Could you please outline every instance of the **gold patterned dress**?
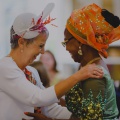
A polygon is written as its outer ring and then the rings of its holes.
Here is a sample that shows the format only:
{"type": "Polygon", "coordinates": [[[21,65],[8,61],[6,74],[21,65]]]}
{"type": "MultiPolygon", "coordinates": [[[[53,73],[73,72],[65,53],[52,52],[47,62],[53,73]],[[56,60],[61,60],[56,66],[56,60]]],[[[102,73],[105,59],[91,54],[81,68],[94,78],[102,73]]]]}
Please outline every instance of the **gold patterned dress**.
{"type": "Polygon", "coordinates": [[[101,79],[95,79],[91,78],[81,82],[81,83],[76,84],[66,95],[65,97],[66,101],[66,103],[68,110],[72,112],[73,115],[71,116],[74,118],[80,118],[80,120],[115,120],[117,119],[118,111],[116,103],[116,98],[115,93],[113,80],[111,78],[108,72],[103,68],[102,68],[104,72],[104,77],[101,79]]]}

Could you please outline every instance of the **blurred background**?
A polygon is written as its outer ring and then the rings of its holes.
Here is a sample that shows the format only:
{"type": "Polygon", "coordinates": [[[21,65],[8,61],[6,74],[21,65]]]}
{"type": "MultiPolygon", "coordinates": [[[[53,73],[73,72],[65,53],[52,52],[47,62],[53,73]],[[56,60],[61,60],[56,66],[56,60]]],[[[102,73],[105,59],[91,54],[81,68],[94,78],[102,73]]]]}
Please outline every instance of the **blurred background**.
{"type": "MultiPolygon", "coordinates": [[[[21,13],[26,12],[31,12],[37,14],[35,15],[39,15],[46,5],[46,4],[50,2],[54,2],[55,3],[55,7],[53,11],[51,12],[51,16],[52,18],[56,18],[56,20],[52,22],[53,24],[59,26],[57,27],[56,27],[49,25],[47,27],[50,33],[46,46],[46,50],[48,49],[52,51],[55,56],[56,59],[58,64],[57,63],[57,68],[63,73],[65,77],[67,77],[73,73],[78,69],[78,64],[73,61],[70,56],[65,49],[61,44],[61,43],[64,39],[64,30],[66,21],[71,13],[73,9],[80,8],[89,4],[94,3],[98,4],[100,7],[108,9],[110,11],[116,15],[120,17],[120,9],[119,4],[120,6],[120,0],[18,0],[0,0],[0,16],[1,14],[0,21],[0,58],[7,55],[9,53],[10,49],[10,28],[12,24],[15,17],[21,13]]],[[[104,61],[107,63],[112,77],[115,81],[120,80],[120,73],[119,75],[120,69],[120,41],[111,44],[109,50],[108,48],[109,57],[104,61]]]]}

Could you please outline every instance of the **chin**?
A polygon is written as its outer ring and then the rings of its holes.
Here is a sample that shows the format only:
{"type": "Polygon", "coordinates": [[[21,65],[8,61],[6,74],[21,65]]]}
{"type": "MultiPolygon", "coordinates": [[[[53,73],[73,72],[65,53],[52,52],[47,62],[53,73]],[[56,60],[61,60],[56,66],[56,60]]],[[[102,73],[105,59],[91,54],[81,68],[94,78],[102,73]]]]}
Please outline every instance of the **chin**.
{"type": "Polygon", "coordinates": [[[77,62],[77,60],[73,58],[71,58],[75,61],[73,62],[77,62]]]}
{"type": "Polygon", "coordinates": [[[80,61],[78,59],[72,58],[74,61],[75,62],[80,63],[80,61]]]}
{"type": "Polygon", "coordinates": [[[79,63],[79,61],[77,60],[75,60],[73,61],[79,63]]]}

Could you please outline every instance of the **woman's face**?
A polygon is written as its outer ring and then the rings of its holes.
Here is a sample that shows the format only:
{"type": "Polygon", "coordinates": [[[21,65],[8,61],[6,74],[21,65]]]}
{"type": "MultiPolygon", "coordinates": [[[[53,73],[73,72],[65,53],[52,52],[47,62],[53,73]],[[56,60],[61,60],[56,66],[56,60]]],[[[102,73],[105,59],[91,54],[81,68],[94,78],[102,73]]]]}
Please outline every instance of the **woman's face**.
{"type": "Polygon", "coordinates": [[[24,43],[23,48],[23,53],[24,61],[26,64],[27,65],[33,62],[40,53],[43,54],[44,52],[44,48],[46,43],[47,37],[48,39],[48,34],[44,32],[45,33],[40,33],[40,35],[34,39],[32,43],[28,44],[24,43]]]}
{"type": "Polygon", "coordinates": [[[42,62],[48,71],[53,69],[54,65],[54,60],[52,56],[49,52],[45,52],[45,53],[41,55],[40,60],[41,62],[42,60],[42,62]]]}
{"type": "Polygon", "coordinates": [[[79,47],[81,43],[77,41],[69,32],[67,29],[65,29],[64,36],[65,37],[64,40],[67,40],[72,37],[74,38],[70,39],[67,43],[66,41],[66,49],[70,54],[74,61],[80,63],[82,59],[82,55],[81,57],[78,53],[79,47]]]}

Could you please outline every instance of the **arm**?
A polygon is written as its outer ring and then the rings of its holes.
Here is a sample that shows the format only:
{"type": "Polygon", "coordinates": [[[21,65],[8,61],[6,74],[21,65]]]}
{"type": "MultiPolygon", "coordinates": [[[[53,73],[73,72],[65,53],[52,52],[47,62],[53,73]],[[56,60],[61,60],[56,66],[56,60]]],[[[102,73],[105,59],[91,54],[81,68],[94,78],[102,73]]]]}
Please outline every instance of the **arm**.
{"type": "Polygon", "coordinates": [[[95,70],[100,71],[100,76],[101,74],[102,76],[101,72],[102,73],[100,69],[99,69],[94,65],[95,66],[90,65],[83,68],[79,71],[67,79],[63,81],[62,81],[56,85],[55,84],[55,89],[54,86],[48,88],[44,90],[40,89],[31,83],[27,80],[24,74],[21,70],[14,66],[15,67],[11,67],[10,65],[6,67],[8,68],[4,68],[4,65],[1,69],[3,70],[0,72],[1,80],[0,89],[7,94],[18,101],[30,106],[38,106],[38,107],[51,105],[53,103],[58,102],[58,99],[56,98],[59,98],[65,94],[70,88],[74,86],[77,82],[82,80],[86,78],[93,77],[99,77],[92,74],[94,69],[95,70]]]}
{"type": "Polygon", "coordinates": [[[96,67],[96,65],[94,64],[90,64],[92,65],[88,65],[84,67],[83,67],[77,72],[68,78],[62,81],[55,85],[55,91],[58,98],[58,99],[62,97],[63,95],[67,93],[67,91],[69,91],[73,86],[79,82],[88,78],[101,78],[103,76],[103,72],[100,68],[96,67]],[[93,73],[96,72],[96,74],[93,73]]]}
{"type": "MultiPolygon", "coordinates": [[[[68,111],[66,107],[61,107],[63,106],[56,104],[58,103],[53,103],[55,104],[49,105],[51,106],[41,107],[41,113],[47,116],[47,117],[59,119],[69,119],[71,115],[71,112],[68,111]]],[[[45,89],[41,83],[37,70],[34,68],[29,66],[29,67],[26,68],[30,71],[31,71],[33,76],[37,82],[37,84],[40,88],[45,89]]]]}
{"type": "Polygon", "coordinates": [[[12,98],[26,105],[31,106],[41,106],[39,107],[44,106],[51,105],[53,103],[58,102],[58,100],[55,93],[54,88],[53,86],[44,90],[40,89],[36,86],[29,82],[26,78],[24,74],[20,69],[16,68],[7,67],[9,68],[5,69],[3,68],[0,73],[1,78],[0,79],[0,87],[1,91],[2,91],[6,94],[10,96],[12,98]]]}
{"type": "Polygon", "coordinates": [[[43,114],[48,117],[55,119],[69,119],[71,117],[72,113],[68,111],[69,110],[65,107],[61,107],[63,106],[56,104],[58,103],[55,103],[51,105],[46,107],[41,108],[42,114],[43,114]]]}

